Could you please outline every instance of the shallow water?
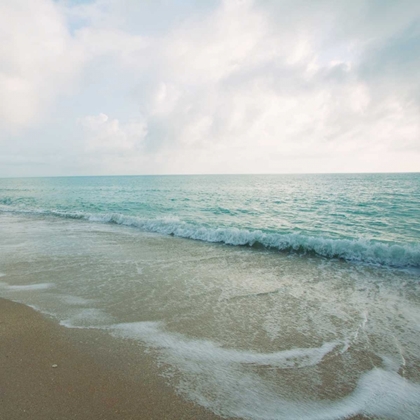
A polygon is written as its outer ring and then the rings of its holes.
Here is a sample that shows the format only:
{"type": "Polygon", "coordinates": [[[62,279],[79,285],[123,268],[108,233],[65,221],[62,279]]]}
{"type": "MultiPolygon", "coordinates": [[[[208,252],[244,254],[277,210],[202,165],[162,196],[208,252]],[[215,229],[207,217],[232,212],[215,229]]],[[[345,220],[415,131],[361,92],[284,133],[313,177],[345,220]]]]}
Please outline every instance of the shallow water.
{"type": "Polygon", "coordinates": [[[66,327],[98,328],[122,339],[135,340],[154,351],[170,383],[186,397],[222,415],[256,419],[338,419],[358,414],[370,415],[378,418],[417,419],[420,411],[420,289],[418,268],[410,266],[397,268],[387,265],[328,258],[313,253],[279,252],[272,249],[228,246],[146,232],[134,227],[90,222],[84,219],[54,217],[50,215],[7,211],[0,213],[0,296],[25,303],[53,316],[66,327]]]}

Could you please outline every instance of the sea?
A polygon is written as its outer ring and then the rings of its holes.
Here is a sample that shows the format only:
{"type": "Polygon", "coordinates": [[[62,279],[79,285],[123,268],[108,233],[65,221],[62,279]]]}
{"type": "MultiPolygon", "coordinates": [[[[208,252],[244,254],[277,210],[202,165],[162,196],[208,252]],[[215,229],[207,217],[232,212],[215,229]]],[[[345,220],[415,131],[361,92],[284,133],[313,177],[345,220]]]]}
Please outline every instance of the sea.
{"type": "Polygon", "coordinates": [[[67,328],[97,329],[119,340],[138,344],[138,352],[151,351],[162,375],[175,392],[221,416],[255,420],[282,419],[318,420],[341,419],[359,415],[377,419],[420,419],[420,173],[389,174],[232,175],[72,177],[0,179],[0,296],[31,306],[67,328]]]}

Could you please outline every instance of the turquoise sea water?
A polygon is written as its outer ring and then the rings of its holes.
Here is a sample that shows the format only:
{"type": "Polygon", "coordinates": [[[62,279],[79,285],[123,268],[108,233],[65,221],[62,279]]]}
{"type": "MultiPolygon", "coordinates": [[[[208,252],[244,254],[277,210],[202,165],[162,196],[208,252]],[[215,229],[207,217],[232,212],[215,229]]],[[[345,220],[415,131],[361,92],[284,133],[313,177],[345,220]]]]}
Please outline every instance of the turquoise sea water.
{"type": "Polygon", "coordinates": [[[179,394],[223,416],[251,419],[342,419],[361,414],[376,419],[418,419],[420,411],[420,174],[362,174],[354,175],[163,176],[0,179],[0,296],[33,306],[69,328],[95,328],[138,345],[139,353],[150,349],[169,382],[179,394]]]}
{"type": "Polygon", "coordinates": [[[420,174],[356,174],[352,175],[284,175],[184,176],[92,177],[47,178],[27,179],[4,179],[0,181],[0,211],[82,219],[94,222],[113,223],[131,226],[147,231],[234,245],[262,246],[289,252],[312,253],[329,258],[333,257],[399,267],[420,267],[420,174]]]}

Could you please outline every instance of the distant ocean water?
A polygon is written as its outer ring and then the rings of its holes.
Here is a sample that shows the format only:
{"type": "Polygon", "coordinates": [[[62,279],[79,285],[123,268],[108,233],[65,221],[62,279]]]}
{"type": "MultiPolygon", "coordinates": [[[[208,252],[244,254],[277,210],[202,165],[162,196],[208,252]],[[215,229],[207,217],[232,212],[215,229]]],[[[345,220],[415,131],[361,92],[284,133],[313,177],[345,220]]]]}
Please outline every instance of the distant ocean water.
{"type": "Polygon", "coordinates": [[[22,302],[56,318],[63,325],[70,328],[96,328],[139,344],[139,351],[152,348],[165,368],[165,376],[179,393],[221,415],[253,419],[341,419],[359,414],[382,419],[419,419],[420,407],[420,174],[347,174],[339,175],[275,175],[91,177],[0,179],[0,296],[22,302]]]}

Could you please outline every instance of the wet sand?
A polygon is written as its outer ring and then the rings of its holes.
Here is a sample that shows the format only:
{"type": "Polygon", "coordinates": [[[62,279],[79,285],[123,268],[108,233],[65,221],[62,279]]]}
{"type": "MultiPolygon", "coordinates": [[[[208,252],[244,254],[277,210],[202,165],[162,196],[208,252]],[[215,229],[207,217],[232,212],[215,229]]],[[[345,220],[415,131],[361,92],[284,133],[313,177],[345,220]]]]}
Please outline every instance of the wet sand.
{"type": "Polygon", "coordinates": [[[156,372],[156,368],[151,366],[151,356],[143,355],[141,364],[138,357],[139,349],[130,349],[130,343],[121,343],[103,333],[92,330],[75,330],[62,327],[30,308],[20,304],[0,299],[0,419],[11,420],[25,419],[38,420],[81,419],[85,420],[126,419],[195,419],[211,420],[220,418],[200,407],[184,400],[174,392],[156,372]]]}

